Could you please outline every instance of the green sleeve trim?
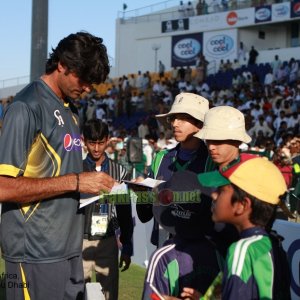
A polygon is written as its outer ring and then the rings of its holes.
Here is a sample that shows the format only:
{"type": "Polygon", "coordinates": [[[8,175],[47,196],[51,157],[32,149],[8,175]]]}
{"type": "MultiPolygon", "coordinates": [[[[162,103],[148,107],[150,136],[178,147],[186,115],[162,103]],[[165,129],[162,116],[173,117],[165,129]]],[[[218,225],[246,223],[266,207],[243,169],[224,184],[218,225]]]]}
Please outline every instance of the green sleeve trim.
{"type": "Polygon", "coordinates": [[[272,299],[272,292],[274,273],[273,261],[271,257],[271,251],[272,247],[270,239],[266,236],[257,235],[259,236],[254,236],[244,239],[242,239],[230,246],[227,259],[228,278],[226,280],[233,275],[238,276],[246,285],[252,275],[253,276],[258,287],[260,299],[272,299]]]}
{"type": "Polygon", "coordinates": [[[168,150],[163,150],[159,152],[158,152],[155,157],[151,166],[152,171],[154,175],[154,178],[158,177],[157,176],[158,171],[162,160],[164,156],[168,153],[168,150]]]}
{"type": "Polygon", "coordinates": [[[179,281],[178,283],[179,275],[179,266],[177,260],[174,259],[174,260],[170,262],[167,266],[167,268],[164,274],[164,277],[168,280],[169,284],[170,294],[172,296],[177,296],[179,292],[179,281]]]}

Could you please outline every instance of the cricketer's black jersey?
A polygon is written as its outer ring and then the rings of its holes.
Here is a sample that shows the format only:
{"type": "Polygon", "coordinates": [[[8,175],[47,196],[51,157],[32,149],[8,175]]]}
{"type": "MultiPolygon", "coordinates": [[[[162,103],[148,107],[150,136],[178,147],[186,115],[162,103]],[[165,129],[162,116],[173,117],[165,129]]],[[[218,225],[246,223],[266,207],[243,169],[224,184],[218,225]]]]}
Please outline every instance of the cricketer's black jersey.
{"type": "MultiPolygon", "coordinates": [[[[0,141],[0,174],[15,177],[22,176],[36,178],[53,177],[70,173],[78,173],[82,171],[82,155],[78,116],[74,112],[72,104],[63,103],[41,79],[30,84],[17,94],[13,102],[8,108],[5,114],[0,141]]],[[[82,215],[78,210],[79,193],[69,193],[51,199],[25,204],[3,203],[2,212],[1,237],[2,254],[5,260],[13,262],[57,262],[81,254],[83,235],[82,231],[83,225],[82,215]]]]}

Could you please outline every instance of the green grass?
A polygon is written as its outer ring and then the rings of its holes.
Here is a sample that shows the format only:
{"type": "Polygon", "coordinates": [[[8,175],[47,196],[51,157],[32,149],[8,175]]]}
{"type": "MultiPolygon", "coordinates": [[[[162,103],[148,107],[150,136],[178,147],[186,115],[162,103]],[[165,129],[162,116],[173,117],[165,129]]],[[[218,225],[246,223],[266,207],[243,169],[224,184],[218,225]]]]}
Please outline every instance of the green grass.
{"type": "MultiPolygon", "coordinates": [[[[5,283],[1,281],[4,280],[6,279],[2,278],[2,280],[0,278],[0,300],[5,300],[6,296],[5,298],[5,289],[4,287],[5,283]]],[[[5,265],[4,260],[0,258],[0,276],[3,273],[5,273],[5,265]]],[[[1,256],[1,252],[0,254],[1,256]]]]}
{"type": "Polygon", "coordinates": [[[125,300],[140,299],[141,299],[143,287],[144,279],[146,271],[146,269],[141,267],[137,265],[132,264],[129,269],[124,272],[120,272],[119,293],[119,299],[125,300]]]}
{"type": "MultiPolygon", "coordinates": [[[[143,287],[144,278],[146,271],[146,269],[134,264],[131,264],[130,268],[124,272],[120,272],[119,289],[119,299],[126,300],[141,299],[143,287]]],[[[5,289],[0,282],[0,300],[5,300],[5,289]]],[[[0,258],[0,275],[5,272],[5,268],[4,261],[0,258]]]]}

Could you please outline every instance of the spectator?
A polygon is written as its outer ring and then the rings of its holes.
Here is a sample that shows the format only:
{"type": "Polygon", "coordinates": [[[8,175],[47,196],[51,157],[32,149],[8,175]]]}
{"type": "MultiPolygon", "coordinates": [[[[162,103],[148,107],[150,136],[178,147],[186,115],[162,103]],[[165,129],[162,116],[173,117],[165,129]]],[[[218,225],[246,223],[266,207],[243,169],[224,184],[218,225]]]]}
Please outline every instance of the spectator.
{"type": "Polygon", "coordinates": [[[166,148],[167,144],[167,140],[166,139],[165,134],[164,132],[160,132],[159,137],[156,144],[157,144],[158,151],[159,150],[161,150],[166,148]]]}
{"type": "Polygon", "coordinates": [[[288,120],[287,124],[288,128],[292,128],[293,129],[297,127],[298,125],[298,132],[299,130],[300,116],[298,112],[294,112],[288,119],[288,120]]]}
{"type": "Polygon", "coordinates": [[[196,6],[197,15],[201,15],[204,14],[204,4],[205,0],[198,0],[198,2],[196,6]]]}
{"type": "Polygon", "coordinates": [[[225,63],[225,71],[228,71],[232,70],[232,63],[228,58],[225,63]]]}
{"type": "Polygon", "coordinates": [[[299,66],[298,61],[297,61],[293,58],[291,58],[289,62],[289,71],[290,69],[289,76],[289,83],[291,84],[295,82],[298,78],[298,74],[299,66]]]}
{"type": "Polygon", "coordinates": [[[238,60],[236,59],[235,58],[232,64],[232,69],[235,70],[236,70],[241,67],[241,66],[238,60]]]}
{"type": "Polygon", "coordinates": [[[246,60],[246,52],[243,42],[240,42],[240,45],[238,51],[238,55],[237,60],[238,58],[239,63],[241,66],[245,64],[246,60]]]}
{"type": "Polygon", "coordinates": [[[258,120],[259,116],[263,115],[263,111],[259,104],[254,104],[254,106],[252,110],[251,111],[250,115],[253,117],[255,123],[258,120]]]}
{"type": "Polygon", "coordinates": [[[282,64],[281,60],[280,60],[278,55],[275,55],[274,59],[271,63],[272,72],[275,80],[278,80],[278,72],[282,64]]]}
{"type": "Polygon", "coordinates": [[[273,299],[279,296],[283,299],[290,299],[290,271],[286,256],[281,243],[282,238],[275,232],[271,230],[274,221],[277,206],[282,207],[287,214],[289,212],[283,203],[282,198],[287,189],[283,176],[274,164],[263,158],[251,155],[241,154],[241,160],[227,169],[221,169],[219,174],[215,173],[211,174],[205,173],[199,176],[200,183],[205,186],[219,186],[218,195],[214,201],[213,212],[213,221],[218,222],[225,222],[233,224],[238,229],[241,239],[230,246],[226,260],[222,286],[222,299],[239,299],[243,298],[252,299],[264,298],[273,299]],[[237,266],[234,258],[239,257],[244,256],[243,261],[237,266]],[[264,265],[264,272],[257,272],[257,264],[264,265]]]}
{"type": "Polygon", "coordinates": [[[149,135],[149,128],[147,124],[147,120],[145,119],[143,119],[141,123],[138,127],[138,137],[144,139],[145,139],[146,134],[147,135],[149,135]]]}
{"type": "Polygon", "coordinates": [[[143,149],[143,153],[146,157],[146,165],[147,171],[146,175],[149,172],[152,162],[154,155],[154,140],[153,140],[151,135],[149,134],[148,133],[142,141],[143,149]]]}
{"type": "Polygon", "coordinates": [[[258,51],[253,47],[255,46],[252,46],[250,51],[249,54],[248,66],[250,66],[256,64],[256,60],[258,55],[259,55],[258,51]]]}
{"type": "Polygon", "coordinates": [[[113,97],[107,95],[104,101],[104,103],[106,106],[106,110],[108,119],[110,119],[114,120],[115,116],[115,101],[113,97]]]}
{"type": "Polygon", "coordinates": [[[185,70],[185,75],[184,80],[187,82],[191,82],[192,80],[192,70],[190,66],[187,66],[185,70]]]}
{"type": "Polygon", "coordinates": [[[143,86],[143,76],[141,72],[142,71],[138,71],[138,74],[136,80],[136,86],[135,86],[139,91],[143,86]]]}
{"type": "Polygon", "coordinates": [[[98,105],[95,112],[96,118],[100,120],[105,119],[106,119],[106,113],[102,105],[98,105]]]}
{"type": "Polygon", "coordinates": [[[191,1],[188,1],[187,5],[186,3],[185,13],[187,17],[190,17],[195,15],[195,11],[193,5],[191,1]]]}
{"type": "Polygon", "coordinates": [[[181,2],[180,0],[180,3],[178,9],[179,14],[179,18],[183,18],[185,17],[186,7],[185,9],[185,5],[182,0],[181,2]]]}
{"type": "MultiPolygon", "coordinates": [[[[96,281],[101,284],[106,300],[118,300],[119,266],[123,267],[122,271],[128,270],[133,252],[132,240],[133,226],[130,200],[128,204],[115,205],[108,195],[102,197],[99,202],[95,202],[85,207],[83,250],[82,248],[84,276],[86,282],[91,281],[93,269],[96,274],[96,281]],[[118,247],[115,232],[120,226],[120,239],[122,246],[122,250],[119,263],[118,247]]],[[[125,179],[129,179],[128,175],[124,167],[110,159],[105,152],[109,142],[109,133],[107,124],[95,119],[86,123],[83,129],[84,142],[87,148],[88,152],[87,158],[83,161],[83,167],[85,171],[95,173],[102,171],[113,177],[118,183],[125,179]]]]}
{"type": "Polygon", "coordinates": [[[158,68],[159,72],[159,76],[161,80],[164,76],[165,70],[165,65],[160,61],[159,62],[159,66],[158,68]]]}
{"type": "MultiPolygon", "coordinates": [[[[170,178],[172,173],[184,168],[188,170],[194,170],[195,166],[199,172],[204,169],[207,154],[206,149],[203,143],[195,139],[192,134],[197,132],[201,127],[202,120],[204,119],[204,114],[208,109],[208,101],[202,97],[191,93],[182,93],[177,95],[169,113],[155,116],[159,119],[165,120],[167,116],[170,122],[176,141],[180,143],[176,147],[169,150],[160,152],[155,157],[151,169],[150,177],[166,180],[170,178]],[[192,149],[187,146],[191,144],[192,149]],[[201,156],[196,154],[201,152],[201,156]],[[196,161],[192,165],[191,161],[196,161]]],[[[164,230],[160,229],[158,223],[154,222],[151,241],[154,245],[161,247],[168,234],[164,230]]],[[[146,205],[137,205],[137,212],[139,217],[142,222],[147,222],[151,220],[153,216],[152,211],[152,204],[146,205]]]]}
{"type": "Polygon", "coordinates": [[[171,78],[173,84],[178,78],[178,71],[177,67],[173,67],[171,71],[171,78]]]}
{"type": "Polygon", "coordinates": [[[152,89],[155,94],[159,94],[163,91],[162,86],[160,80],[156,80],[156,81],[153,85],[152,89]]]}
{"type": "Polygon", "coordinates": [[[136,86],[136,79],[134,74],[131,74],[129,77],[128,81],[130,86],[133,88],[137,87],[136,86]]]}
{"type": "Polygon", "coordinates": [[[283,150],[283,149],[279,147],[274,155],[273,159],[272,160],[282,174],[282,175],[284,178],[287,188],[290,188],[292,183],[292,173],[293,169],[292,165],[292,161],[289,154],[288,156],[283,150]]]}
{"type": "Polygon", "coordinates": [[[283,123],[283,120],[286,124],[288,123],[288,119],[285,114],[285,112],[286,111],[282,110],[280,111],[280,115],[276,117],[273,123],[273,126],[276,131],[278,130],[281,124],[282,121],[283,123]]]}
{"type": "Polygon", "coordinates": [[[179,78],[178,79],[180,80],[184,80],[185,76],[185,69],[182,65],[178,70],[178,74],[179,78]]]}
{"type": "Polygon", "coordinates": [[[267,96],[269,95],[269,91],[271,86],[272,85],[274,80],[274,76],[272,71],[273,70],[269,69],[265,76],[264,81],[265,92],[267,96]]]}
{"type": "Polygon", "coordinates": [[[219,65],[219,72],[225,72],[226,71],[226,67],[225,63],[223,59],[221,59],[219,65]]]}
{"type": "Polygon", "coordinates": [[[264,115],[259,115],[258,118],[258,122],[255,122],[254,126],[251,128],[250,129],[248,132],[250,136],[257,137],[259,132],[260,131],[261,131],[264,137],[271,137],[274,133],[273,131],[268,125],[264,118],[264,115]]]}
{"type": "Polygon", "coordinates": [[[229,6],[229,2],[228,4],[229,0],[221,0],[221,4],[223,9],[223,11],[227,11],[229,6]]]}

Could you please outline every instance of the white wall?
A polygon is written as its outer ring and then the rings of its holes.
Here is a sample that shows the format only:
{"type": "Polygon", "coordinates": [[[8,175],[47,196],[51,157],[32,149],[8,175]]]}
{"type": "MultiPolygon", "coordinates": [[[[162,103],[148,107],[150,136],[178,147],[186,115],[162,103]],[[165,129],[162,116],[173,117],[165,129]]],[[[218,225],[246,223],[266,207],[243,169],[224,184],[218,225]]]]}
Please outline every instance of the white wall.
{"type": "MultiPolygon", "coordinates": [[[[121,19],[116,20],[116,46],[115,75],[120,76],[131,73],[137,73],[137,70],[155,72],[155,51],[151,49],[153,44],[160,44],[160,48],[157,53],[157,61],[161,60],[165,65],[167,70],[171,69],[171,47],[172,35],[188,34],[200,32],[210,32],[219,31],[223,29],[237,29],[237,36],[236,47],[238,47],[239,41],[243,41],[249,51],[252,45],[262,54],[258,58],[258,62],[262,62],[271,61],[270,57],[274,57],[273,52],[268,55],[263,55],[263,52],[268,49],[275,49],[280,48],[279,52],[284,56],[289,57],[294,56],[296,59],[298,56],[294,49],[288,49],[290,46],[290,21],[286,15],[283,19],[278,18],[275,23],[255,24],[253,20],[255,11],[253,8],[238,10],[238,20],[235,25],[231,26],[227,23],[228,12],[203,16],[190,17],[190,30],[180,31],[165,33],[161,33],[161,19],[152,20],[148,22],[126,23],[121,23],[121,19]],[[259,31],[265,32],[265,39],[260,39],[258,36],[259,31]],[[284,54],[285,50],[287,54],[284,54]]],[[[293,22],[300,22],[294,18],[293,22]]],[[[288,2],[283,5],[289,5],[288,2]]]]}
{"type": "Polygon", "coordinates": [[[298,60],[300,59],[300,47],[296,47],[292,48],[286,48],[280,49],[259,51],[259,55],[257,59],[257,63],[266,62],[270,62],[274,60],[274,57],[276,54],[279,55],[280,60],[283,61],[288,61],[293,57],[298,60]]]}
{"type": "Polygon", "coordinates": [[[286,25],[272,24],[272,25],[261,27],[255,27],[245,28],[239,29],[239,33],[238,33],[240,41],[243,41],[245,47],[248,51],[253,44],[257,50],[265,49],[284,48],[288,48],[289,46],[286,36],[287,34],[287,30],[286,25]],[[265,39],[260,39],[258,36],[260,30],[265,32],[265,39]]]}

